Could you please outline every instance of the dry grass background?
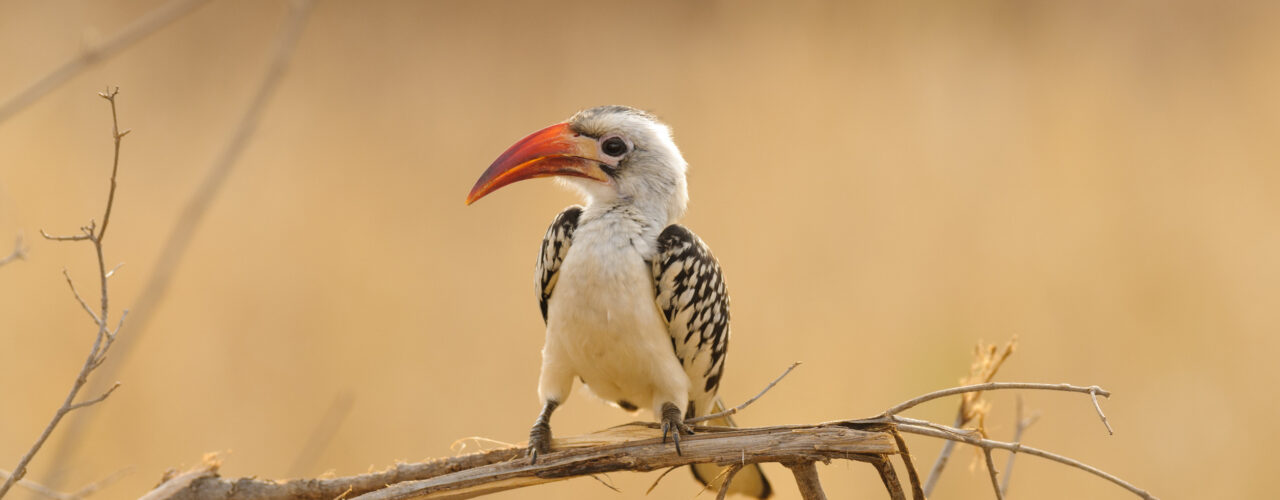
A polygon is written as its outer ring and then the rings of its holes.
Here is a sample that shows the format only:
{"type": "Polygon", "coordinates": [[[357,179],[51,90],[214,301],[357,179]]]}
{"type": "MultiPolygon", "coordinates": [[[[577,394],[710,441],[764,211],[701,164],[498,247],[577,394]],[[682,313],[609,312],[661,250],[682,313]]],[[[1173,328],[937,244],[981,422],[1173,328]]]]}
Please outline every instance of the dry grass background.
{"type": "MultiPolygon", "coordinates": [[[[1000,378],[1102,385],[1117,395],[1104,403],[1118,434],[1107,437],[1086,398],[1044,392],[1025,396],[1045,417],[1027,433],[1028,442],[1088,461],[1169,498],[1258,498],[1274,490],[1266,480],[1275,465],[1280,297],[1280,4],[1269,2],[1009,2],[660,2],[319,2],[259,131],[202,226],[150,328],[118,376],[124,385],[108,402],[72,417],[92,420],[79,455],[60,465],[36,458],[31,478],[66,467],[75,486],[129,465],[136,471],[100,497],[131,498],[151,487],[165,468],[197,462],[204,451],[228,450],[225,473],[283,477],[334,398],[350,394],[355,404],[329,446],[311,459],[306,474],[360,472],[392,462],[451,454],[448,444],[466,435],[521,442],[538,411],[535,390],[542,326],[530,284],[537,243],[548,221],[574,197],[542,180],[512,186],[470,208],[461,202],[476,177],[509,143],[582,107],[620,102],[650,109],[670,122],[691,165],[689,225],[708,241],[725,267],[733,296],[735,337],[722,394],[732,403],[751,396],[794,359],[806,364],[739,419],[746,425],[792,423],[870,415],[912,395],[952,384],[967,371],[971,344],[1021,335],[1021,347],[1000,378]]],[[[108,109],[95,94],[105,84],[120,85],[121,126],[128,128],[107,258],[128,263],[113,280],[115,306],[133,303],[180,208],[227,137],[267,61],[267,51],[288,9],[284,2],[215,1],[0,124],[0,242],[23,231],[31,248],[29,260],[0,268],[0,467],[11,467],[57,406],[94,333],[58,276],[64,265],[83,281],[93,276],[89,249],[38,240],[38,229],[71,231],[101,211],[110,153],[108,109]]],[[[0,2],[0,96],[9,96],[78,51],[82,40],[110,36],[159,0],[0,2]]],[[[1127,498],[1127,493],[1078,471],[1023,457],[1013,479],[1012,498],[1127,498]]],[[[614,474],[621,496],[588,479],[509,493],[500,498],[640,498],[653,475],[614,474]]],[[[631,420],[578,391],[554,422],[557,433],[584,432],[631,420]]],[[[832,498],[877,498],[884,492],[871,467],[842,464],[819,468],[832,498]]],[[[991,498],[986,477],[962,447],[936,498],[991,498]]],[[[989,429],[1000,439],[1013,432],[1013,395],[996,393],[989,429]]],[[[683,472],[667,478],[652,496],[691,499],[697,488],[683,472]]],[[[949,401],[914,414],[949,423],[956,407],[949,401]]],[[[796,496],[784,469],[772,468],[783,499],[796,496]]],[[[914,451],[928,464],[940,444],[916,439],[914,451]]]]}

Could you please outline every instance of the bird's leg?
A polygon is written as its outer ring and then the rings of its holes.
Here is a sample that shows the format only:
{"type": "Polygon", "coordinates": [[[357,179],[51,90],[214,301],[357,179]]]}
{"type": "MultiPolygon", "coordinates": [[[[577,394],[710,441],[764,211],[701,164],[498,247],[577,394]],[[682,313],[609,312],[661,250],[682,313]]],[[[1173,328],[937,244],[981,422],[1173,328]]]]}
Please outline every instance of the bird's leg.
{"type": "Polygon", "coordinates": [[[665,443],[669,434],[672,436],[678,456],[682,454],[680,446],[680,434],[693,434],[693,431],[684,423],[682,412],[678,406],[673,403],[668,402],[663,404],[661,413],[662,415],[662,422],[661,426],[663,435],[663,443],[665,443]]]}
{"type": "Polygon", "coordinates": [[[551,437],[552,437],[549,422],[552,412],[558,407],[559,403],[553,400],[547,400],[544,404],[542,411],[532,428],[530,432],[529,447],[530,464],[535,464],[539,454],[550,453],[551,437]]]}

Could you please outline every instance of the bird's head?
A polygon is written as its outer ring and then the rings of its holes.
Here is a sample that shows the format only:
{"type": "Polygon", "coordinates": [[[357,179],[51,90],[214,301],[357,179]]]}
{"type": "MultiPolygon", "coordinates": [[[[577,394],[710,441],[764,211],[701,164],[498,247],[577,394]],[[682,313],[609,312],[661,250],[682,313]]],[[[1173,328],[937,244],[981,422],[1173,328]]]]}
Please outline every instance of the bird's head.
{"type": "Polygon", "coordinates": [[[669,128],[647,112],[624,106],[602,106],[578,112],[567,121],[540,130],[515,143],[496,159],[477,181],[465,201],[469,204],[504,186],[525,179],[554,176],[582,192],[588,202],[631,203],[662,218],[663,224],[681,217],[687,204],[686,163],[672,139],[669,128]]]}

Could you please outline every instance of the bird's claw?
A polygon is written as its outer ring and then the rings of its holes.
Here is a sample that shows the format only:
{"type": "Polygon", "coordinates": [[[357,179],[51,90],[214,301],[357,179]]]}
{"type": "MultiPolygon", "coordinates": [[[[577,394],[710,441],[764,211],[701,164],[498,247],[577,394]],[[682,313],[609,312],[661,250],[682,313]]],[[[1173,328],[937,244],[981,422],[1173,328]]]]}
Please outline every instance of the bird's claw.
{"type": "Polygon", "coordinates": [[[682,414],[678,407],[671,403],[664,403],[662,410],[662,423],[661,425],[664,445],[670,435],[675,446],[677,455],[682,455],[680,443],[680,435],[685,434],[692,435],[693,431],[684,423],[682,414]]]}
{"type": "Polygon", "coordinates": [[[551,440],[551,431],[548,423],[540,421],[533,426],[530,433],[529,446],[529,450],[530,464],[536,464],[539,455],[548,453],[552,450],[550,446],[551,440]]]}

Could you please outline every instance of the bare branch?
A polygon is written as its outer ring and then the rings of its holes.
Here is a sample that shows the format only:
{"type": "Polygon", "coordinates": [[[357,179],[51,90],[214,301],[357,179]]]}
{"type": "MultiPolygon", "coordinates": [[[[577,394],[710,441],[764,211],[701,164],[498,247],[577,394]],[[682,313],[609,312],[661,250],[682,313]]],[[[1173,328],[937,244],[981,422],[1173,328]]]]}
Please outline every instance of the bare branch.
{"type": "Polygon", "coordinates": [[[57,236],[48,234],[42,228],[39,233],[46,239],[56,241],[78,241],[91,239],[92,235],[88,234],[65,236],[57,236]]]}
{"type": "Polygon", "coordinates": [[[742,468],[742,464],[735,464],[726,469],[725,473],[725,478],[717,494],[716,500],[724,500],[728,492],[733,479],[742,468]]]}
{"type": "Polygon", "coordinates": [[[73,294],[74,297],[84,310],[92,319],[95,324],[101,324],[101,320],[79,293],[67,269],[63,268],[63,274],[68,285],[73,294]]]}
{"type": "Polygon", "coordinates": [[[684,420],[686,424],[692,424],[733,415],[753,403],[760,398],[791,372],[795,368],[801,364],[798,360],[788,367],[785,371],[769,384],[758,394],[738,406],[718,413],[684,420]]]}
{"type": "MultiPolygon", "coordinates": [[[[1018,395],[1016,399],[1016,404],[1015,417],[1017,421],[1012,440],[1013,444],[1020,444],[1024,432],[1037,421],[1040,415],[1038,411],[1025,418],[1023,416],[1024,405],[1022,396],[1018,395]]],[[[1002,494],[1007,494],[1015,460],[1017,453],[1015,452],[1010,454],[1006,464],[1005,472],[1001,487],[1002,494]]],[[[948,445],[954,443],[954,441],[947,441],[948,445]]]]}
{"type": "MultiPolygon", "coordinates": [[[[919,478],[918,472],[915,467],[911,454],[904,439],[898,431],[896,426],[888,428],[893,436],[901,457],[908,472],[909,480],[911,484],[913,500],[925,500],[926,496],[922,488],[919,478]]],[[[952,443],[952,441],[947,441],[947,443],[952,443]]]]}
{"type": "MultiPolygon", "coordinates": [[[[824,491],[821,486],[814,461],[805,461],[786,465],[794,474],[799,490],[804,500],[826,500],[826,496],[824,491]]],[[[883,461],[876,461],[877,465],[883,461]]]]}
{"type": "Polygon", "coordinates": [[[117,381],[112,387],[98,397],[82,402],[74,404],[69,407],[69,410],[74,410],[94,405],[104,400],[112,394],[121,384],[117,381]]]}
{"type": "MultiPolygon", "coordinates": [[[[961,386],[991,382],[999,370],[1014,352],[1019,338],[1015,336],[1005,344],[1004,349],[998,349],[994,344],[985,346],[980,342],[974,349],[974,359],[970,366],[968,375],[961,380],[961,386]]],[[[977,420],[981,422],[990,406],[982,400],[982,391],[963,393],[953,425],[956,428],[966,428],[970,422],[977,420]]],[[[922,493],[931,496],[955,446],[955,441],[946,441],[932,467],[922,493]]]]}
{"type": "Polygon", "coordinates": [[[1102,422],[1110,435],[1114,435],[1113,429],[1110,425],[1106,416],[1103,412],[1101,408],[1097,397],[1098,393],[1098,388],[1095,386],[1090,388],[1090,393],[1093,404],[1102,422]]]}
{"type": "MultiPolygon", "coordinates": [[[[34,481],[23,479],[16,484],[30,491],[44,497],[56,500],[70,500],[71,495],[57,491],[34,481]]],[[[0,477],[7,478],[12,474],[8,471],[0,469],[0,477]]]]}
{"type": "MultiPolygon", "coordinates": [[[[81,500],[88,497],[113,483],[131,471],[128,467],[87,485],[72,493],[66,493],[52,489],[44,485],[28,479],[19,480],[16,484],[43,497],[55,500],[81,500]]],[[[7,471],[0,469],[0,477],[7,478],[11,474],[7,471]]]]}
{"type": "Polygon", "coordinates": [[[175,0],[152,11],[135,21],[113,37],[95,46],[88,48],[0,105],[0,124],[4,121],[58,87],[84,70],[113,56],[129,46],[175,21],[204,4],[208,0],[175,0]]]}
{"type": "Polygon", "coordinates": [[[651,493],[661,481],[664,478],[670,473],[678,468],[678,466],[674,466],[669,468],[659,475],[653,482],[646,491],[645,496],[651,493]]]}
{"type": "Polygon", "coordinates": [[[588,477],[592,478],[604,486],[617,493],[621,493],[621,491],[616,487],[603,479],[599,475],[591,474],[588,477]]]}
{"type": "MultiPolygon", "coordinates": [[[[268,104],[282,80],[313,5],[310,0],[291,2],[291,12],[277,37],[269,65],[252,98],[246,106],[230,139],[212,163],[204,179],[183,208],[160,251],[159,258],[133,307],[139,312],[131,322],[131,341],[121,345],[115,355],[118,362],[104,366],[100,379],[111,380],[143,336],[160,303],[163,299],[176,270],[209,208],[229,176],[257,127],[268,104]]],[[[57,462],[72,454],[84,440],[79,438],[88,422],[84,420],[74,420],[67,426],[66,435],[52,455],[51,460],[57,462]]],[[[192,7],[202,4],[204,0],[177,0],[172,4],[192,7]]],[[[45,484],[57,484],[61,478],[50,476],[45,479],[45,484]]],[[[105,386],[94,384],[100,390],[105,386]]],[[[5,116],[0,111],[0,121],[5,116]]]]}
{"type": "Polygon", "coordinates": [[[890,416],[895,415],[926,402],[952,395],[972,392],[996,390],[1019,389],[1048,390],[1080,393],[1110,397],[1111,393],[1096,386],[1083,387],[1064,383],[1060,384],[1033,383],[990,382],[986,383],[962,386],[937,391],[926,394],[899,404],[885,411],[883,415],[890,416]]]}
{"type": "MultiPolygon", "coordinates": [[[[924,495],[931,495],[939,480],[942,472],[947,464],[952,453],[953,453],[956,441],[948,441],[944,443],[940,452],[931,468],[923,489],[924,495]]],[[[960,428],[965,424],[964,413],[964,408],[959,408],[952,427],[960,428]]]]}
{"type": "Polygon", "coordinates": [[[728,466],[767,462],[797,463],[804,461],[843,459],[868,462],[897,451],[892,436],[882,432],[870,432],[839,425],[782,426],[752,429],[730,429],[702,432],[682,439],[682,455],[676,455],[670,443],[662,443],[660,431],[646,426],[627,425],[588,435],[554,439],[554,452],[540,457],[536,465],[529,464],[523,447],[504,448],[417,464],[402,464],[389,471],[346,478],[306,479],[278,483],[264,480],[207,478],[150,498],[222,498],[233,489],[238,499],[255,500],[294,498],[327,499],[336,497],[351,487],[350,496],[364,500],[410,498],[460,498],[567,479],[577,476],[606,473],[622,470],[648,471],[697,463],[715,463],[728,466]]]}
{"type": "Polygon", "coordinates": [[[996,470],[994,465],[990,448],[983,448],[983,452],[987,469],[989,474],[993,489],[998,500],[1004,500],[1004,495],[997,477],[998,473],[996,470]]]}
{"type": "Polygon", "coordinates": [[[26,257],[28,249],[24,245],[22,234],[17,234],[14,248],[10,254],[0,259],[0,266],[3,266],[15,260],[24,260],[26,257]]]}
{"type": "MultiPolygon", "coordinates": [[[[119,88],[112,89],[108,87],[107,91],[98,95],[110,102],[112,117],[112,135],[114,142],[114,150],[112,168],[110,179],[110,187],[102,224],[95,238],[99,245],[102,241],[109,223],[117,185],[117,175],[118,171],[121,139],[130,131],[126,130],[122,135],[119,131],[115,98],[118,94],[119,88]]],[[[103,279],[109,276],[104,270],[103,279]]]]}
{"type": "MultiPolygon", "coordinates": [[[[836,421],[813,425],[778,426],[746,429],[707,426],[682,441],[684,454],[677,456],[650,422],[636,422],[588,435],[555,439],[552,452],[536,465],[527,463],[524,446],[514,446],[416,464],[401,464],[387,471],[344,478],[310,479],[276,482],[252,478],[224,479],[207,470],[197,477],[186,476],[178,486],[169,479],[144,498],[155,500],[166,498],[205,499],[223,498],[232,493],[245,500],[328,499],[351,496],[366,500],[422,498],[465,498],[571,478],[628,470],[633,471],[670,470],[695,463],[712,463],[728,468],[773,461],[791,467],[805,498],[824,498],[813,462],[840,459],[860,461],[875,465],[892,499],[906,497],[890,458],[894,453],[901,456],[910,476],[913,498],[924,500],[914,462],[899,431],[976,445],[988,453],[995,449],[1032,454],[1098,475],[1150,500],[1154,497],[1113,475],[1069,458],[1026,446],[987,439],[981,433],[905,417],[880,415],[869,419],[836,421]]],[[[1020,384],[1028,388],[1055,390],[1053,384],[1020,384]]],[[[993,474],[993,488],[999,479],[993,474]]]]}
{"type": "MultiPolygon", "coordinates": [[[[103,232],[94,233],[95,224],[92,220],[89,225],[82,228],[83,237],[52,237],[41,231],[46,238],[63,241],[87,240],[93,245],[98,263],[100,283],[101,309],[96,314],[78,292],[68,272],[64,269],[64,275],[76,299],[94,321],[97,328],[97,334],[89,352],[62,404],[56,411],[35,442],[19,460],[12,473],[0,487],[0,499],[8,492],[14,484],[25,476],[29,464],[65,416],[75,410],[90,406],[106,399],[119,386],[118,382],[97,397],[80,403],[75,403],[78,394],[88,381],[89,376],[105,359],[106,353],[115,339],[115,333],[108,330],[107,323],[109,312],[109,296],[105,263],[101,238],[103,232]]],[[[102,96],[111,102],[113,116],[112,135],[115,142],[115,150],[110,189],[102,227],[104,232],[111,211],[116,184],[121,134],[115,118],[115,97],[118,90],[102,96]]]]}
{"type": "Polygon", "coordinates": [[[1070,458],[1016,443],[1009,443],[971,436],[965,437],[958,433],[947,433],[932,428],[910,424],[902,424],[897,427],[904,432],[963,442],[986,449],[1002,449],[1019,453],[1025,453],[1047,459],[1085,471],[1112,482],[1145,499],[1152,500],[1156,498],[1147,492],[1111,474],[1091,466],[1070,458]]]}

